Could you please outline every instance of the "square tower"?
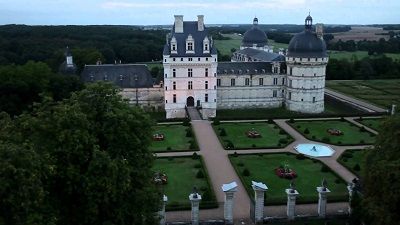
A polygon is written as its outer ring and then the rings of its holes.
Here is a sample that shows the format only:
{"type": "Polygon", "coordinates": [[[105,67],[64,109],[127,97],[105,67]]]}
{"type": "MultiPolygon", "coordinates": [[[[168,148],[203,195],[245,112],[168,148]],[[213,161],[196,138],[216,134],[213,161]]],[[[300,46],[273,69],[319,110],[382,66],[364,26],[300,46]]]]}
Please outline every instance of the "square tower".
{"type": "Polygon", "coordinates": [[[175,22],[171,32],[167,36],[167,42],[164,47],[163,54],[164,80],[164,91],[166,118],[182,118],[186,117],[186,107],[198,107],[203,118],[216,117],[217,95],[217,86],[216,82],[217,66],[218,62],[217,57],[217,52],[211,36],[209,36],[207,30],[204,25],[204,18],[201,14],[196,21],[183,21],[183,16],[179,15],[175,15],[175,22]]]}

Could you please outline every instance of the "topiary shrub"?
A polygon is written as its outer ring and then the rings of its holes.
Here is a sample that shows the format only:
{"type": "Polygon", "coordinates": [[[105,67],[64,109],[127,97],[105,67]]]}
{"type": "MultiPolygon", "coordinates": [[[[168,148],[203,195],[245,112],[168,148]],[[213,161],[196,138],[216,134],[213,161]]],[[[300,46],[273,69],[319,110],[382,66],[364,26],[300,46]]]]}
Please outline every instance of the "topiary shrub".
{"type": "Polygon", "coordinates": [[[361,169],[359,164],[357,164],[352,168],[356,171],[360,171],[361,169]]]}
{"type": "Polygon", "coordinates": [[[205,191],[209,189],[205,186],[201,186],[203,187],[200,187],[200,191],[204,192],[205,191]]]}
{"type": "Polygon", "coordinates": [[[281,135],[287,134],[286,133],[282,128],[279,132],[280,136],[281,135]]]}
{"type": "Polygon", "coordinates": [[[245,168],[242,173],[243,176],[250,176],[250,171],[246,168],[245,168]]]}
{"type": "Polygon", "coordinates": [[[365,141],[364,140],[360,140],[360,144],[365,144],[365,141]]]}
{"type": "Polygon", "coordinates": [[[191,140],[193,141],[190,141],[189,149],[192,150],[193,150],[197,148],[195,141],[191,140]]]}
{"type": "Polygon", "coordinates": [[[343,143],[340,141],[338,141],[337,144],[340,145],[343,143]]]}
{"type": "Polygon", "coordinates": [[[322,142],[328,142],[329,143],[330,142],[330,138],[328,137],[323,137],[322,140],[322,142]]]}
{"type": "Polygon", "coordinates": [[[365,127],[363,126],[359,128],[360,132],[366,132],[367,131],[365,127]]]}
{"type": "Polygon", "coordinates": [[[285,138],[281,138],[280,140],[279,138],[279,143],[283,144],[287,144],[288,142],[289,141],[285,138]]]}
{"type": "Polygon", "coordinates": [[[168,161],[173,161],[175,159],[172,157],[168,157],[168,161]]]}
{"type": "Polygon", "coordinates": [[[237,164],[239,167],[243,167],[244,165],[244,163],[242,162],[240,162],[237,164]]]}
{"type": "Polygon", "coordinates": [[[306,159],[305,155],[301,154],[297,154],[296,157],[296,159],[301,160],[302,160],[306,159]]]}
{"type": "Polygon", "coordinates": [[[200,169],[202,167],[200,163],[196,164],[195,163],[194,168],[200,169]]]}
{"type": "Polygon", "coordinates": [[[343,158],[342,161],[344,162],[348,162],[348,159],[347,158],[343,158]]]}
{"type": "Polygon", "coordinates": [[[204,178],[204,174],[202,170],[198,170],[197,175],[196,173],[196,178],[200,179],[204,178]]]}
{"type": "Polygon", "coordinates": [[[361,117],[358,118],[359,121],[363,121],[363,118],[361,117]]]}
{"type": "Polygon", "coordinates": [[[340,120],[341,121],[343,122],[346,121],[344,117],[341,117],[340,120]]]}
{"type": "Polygon", "coordinates": [[[189,118],[185,118],[183,121],[182,125],[185,126],[189,126],[190,124],[190,119],[189,118]]]}
{"type": "Polygon", "coordinates": [[[224,128],[221,128],[219,134],[221,136],[227,136],[226,132],[224,128]]]}
{"type": "Polygon", "coordinates": [[[351,152],[347,151],[343,153],[342,156],[342,157],[347,158],[352,158],[353,156],[353,154],[351,152]]]}
{"type": "Polygon", "coordinates": [[[271,124],[275,123],[272,121],[274,120],[270,118],[269,120],[268,118],[268,123],[271,124]]]}
{"type": "Polygon", "coordinates": [[[316,139],[316,136],[314,135],[312,135],[312,139],[316,139]]]}
{"type": "Polygon", "coordinates": [[[295,122],[293,118],[290,118],[289,123],[294,123],[295,122]]]}
{"type": "Polygon", "coordinates": [[[325,173],[330,171],[329,167],[327,167],[324,163],[321,168],[321,172],[324,172],[325,173]]]}
{"type": "Polygon", "coordinates": [[[336,178],[334,182],[337,184],[340,184],[342,181],[338,178],[336,178]]]}
{"type": "Polygon", "coordinates": [[[299,125],[297,125],[296,128],[301,128],[301,126],[299,125]]]}
{"type": "Polygon", "coordinates": [[[165,148],[168,150],[166,151],[169,151],[173,149],[170,147],[165,148]]]}
{"type": "Polygon", "coordinates": [[[216,116],[213,120],[213,125],[220,125],[220,121],[216,116]]]}
{"type": "Polygon", "coordinates": [[[304,131],[304,134],[309,134],[310,132],[308,128],[307,127],[304,131]]]}
{"type": "Polygon", "coordinates": [[[252,144],[252,147],[255,148],[256,148],[256,144],[252,144]]]}
{"type": "Polygon", "coordinates": [[[193,135],[192,130],[189,128],[187,128],[186,131],[186,137],[192,137],[193,135]]]}
{"type": "Polygon", "coordinates": [[[192,159],[196,159],[195,160],[199,159],[199,156],[195,151],[192,155],[192,159]]]}
{"type": "Polygon", "coordinates": [[[233,153],[233,157],[238,157],[238,153],[236,151],[233,153]]]}
{"type": "Polygon", "coordinates": [[[227,140],[226,143],[226,148],[229,149],[234,149],[234,144],[229,140],[227,140]]]}

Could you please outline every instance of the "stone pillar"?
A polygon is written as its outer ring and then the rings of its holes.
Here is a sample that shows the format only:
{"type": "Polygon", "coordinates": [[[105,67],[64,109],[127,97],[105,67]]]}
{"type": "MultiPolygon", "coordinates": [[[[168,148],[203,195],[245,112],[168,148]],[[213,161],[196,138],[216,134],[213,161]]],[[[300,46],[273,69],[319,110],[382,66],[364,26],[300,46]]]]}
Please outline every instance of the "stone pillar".
{"type": "Polygon", "coordinates": [[[351,207],[351,203],[352,199],[353,191],[354,186],[353,183],[349,183],[347,187],[349,195],[349,203],[348,212],[350,215],[352,211],[351,207]]]}
{"type": "Polygon", "coordinates": [[[194,225],[199,225],[199,206],[201,199],[201,195],[195,192],[189,195],[189,199],[191,202],[191,209],[192,207],[191,214],[191,224],[194,225]]]}
{"type": "Polygon", "coordinates": [[[168,200],[167,196],[165,195],[163,195],[162,207],[160,211],[159,212],[160,221],[160,225],[165,225],[166,221],[165,211],[165,207],[168,200]]]}
{"type": "Polygon", "coordinates": [[[391,113],[391,115],[395,115],[396,107],[396,105],[394,104],[392,104],[391,113]]]}
{"type": "Polygon", "coordinates": [[[322,218],[326,217],[326,213],[327,199],[327,194],[331,191],[325,187],[317,187],[317,191],[319,194],[318,209],[318,213],[319,217],[323,217],[322,218]]]}
{"type": "Polygon", "coordinates": [[[256,224],[261,223],[263,223],[264,215],[263,216],[264,208],[264,194],[267,189],[268,189],[266,185],[260,182],[259,183],[257,182],[252,181],[252,187],[255,192],[255,199],[254,216],[254,220],[256,224]]]}
{"type": "Polygon", "coordinates": [[[230,182],[232,183],[222,185],[222,189],[225,194],[224,211],[224,216],[225,224],[233,224],[233,212],[234,198],[234,194],[237,190],[237,186],[238,186],[236,182],[230,182]]]}
{"type": "Polygon", "coordinates": [[[299,192],[293,188],[290,188],[285,190],[287,195],[287,216],[289,220],[294,220],[295,216],[295,212],[296,198],[298,194],[299,196],[299,192]]]}

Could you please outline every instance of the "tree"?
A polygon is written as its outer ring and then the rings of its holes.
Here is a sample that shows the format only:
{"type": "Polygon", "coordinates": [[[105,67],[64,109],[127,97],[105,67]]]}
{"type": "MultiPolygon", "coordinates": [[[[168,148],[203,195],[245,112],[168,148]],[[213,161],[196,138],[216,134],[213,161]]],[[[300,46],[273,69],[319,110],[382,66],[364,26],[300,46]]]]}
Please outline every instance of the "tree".
{"type": "Polygon", "coordinates": [[[364,180],[364,195],[363,204],[367,213],[368,217],[365,221],[369,224],[378,225],[393,225],[398,224],[400,217],[398,210],[400,203],[400,131],[400,116],[397,115],[388,119],[382,123],[381,130],[377,138],[375,146],[373,150],[369,151],[366,157],[365,168],[363,176],[364,180]]]}
{"type": "MultiPolygon", "coordinates": [[[[150,119],[137,108],[132,107],[118,94],[119,90],[109,84],[95,83],[59,103],[48,99],[41,104],[37,104],[31,114],[25,113],[13,120],[4,118],[0,121],[0,141],[7,141],[20,148],[32,149],[39,159],[40,165],[46,165],[49,169],[41,169],[36,173],[43,176],[35,176],[41,182],[44,195],[41,201],[43,206],[50,210],[35,210],[27,216],[38,215],[46,222],[54,217],[54,224],[156,224],[154,213],[159,209],[160,197],[151,180],[152,174],[151,170],[153,159],[152,153],[148,150],[151,140],[150,119]]],[[[13,177],[1,175],[2,185],[15,183],[21,189],[28,188],[31,183],[12,179],[13,177]]],[[[10,199],[11,205],[22,204],[20,199],[10,198],[20,189],[5,191],[0,193],[2,199],[10,199]]],[[[12,166],[18,169],[23,169],[31,164],[26,165],[9,162],[12,166]]],[[[0,217],[7,219],[4,211],[0,211],[0,217]]],[[[9,219],[5,224],[19,224],[9,219]]],[[[1,154],[3,161],[8,159],[1,154]]],[[[12,218],[17,214],[12,213],[12,218]]],[[[34,197],[28,193],[28,197],[34,197]]]]}

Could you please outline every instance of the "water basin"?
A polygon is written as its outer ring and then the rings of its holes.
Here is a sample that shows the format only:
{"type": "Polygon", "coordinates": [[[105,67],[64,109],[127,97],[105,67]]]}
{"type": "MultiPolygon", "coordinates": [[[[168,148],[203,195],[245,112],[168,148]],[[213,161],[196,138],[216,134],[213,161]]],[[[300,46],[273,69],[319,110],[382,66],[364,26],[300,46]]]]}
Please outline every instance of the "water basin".
{"type": "Polygon", "coordinates": [[[328,157],[333,155],[335,151],[330,147],[328,146],[317,144],[299,144],[293,148],[299,153],[313,157],[328,157]]]}

